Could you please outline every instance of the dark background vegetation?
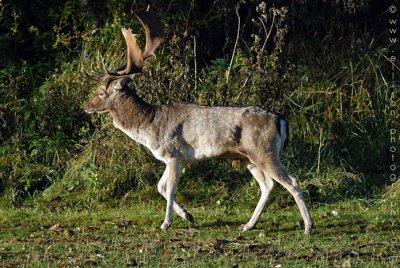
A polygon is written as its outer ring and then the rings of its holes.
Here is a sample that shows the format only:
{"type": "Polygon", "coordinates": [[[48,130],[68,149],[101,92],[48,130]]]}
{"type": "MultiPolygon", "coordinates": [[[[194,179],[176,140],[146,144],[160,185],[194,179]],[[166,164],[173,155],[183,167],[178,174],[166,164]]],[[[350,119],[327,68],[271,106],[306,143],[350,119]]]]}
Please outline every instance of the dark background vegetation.
{"type": "MultiPolygon", "coordinates": [[[[399,129],[399,116],[390,115],[389,96],[399,97],[399,88],[390,83],[392,70],[388,57],[399,48],[389,43],[388,22],[390,1],[347,0],[339,1],[258,1],[254,0],[238,1],[173,1],[138,1],[116,0],[94,1],[21,0],[0,2],[0,192],[4,203],[18,206],[29,200],[53,204],[86,206],[99,201],[124,200],[135,197],[137,193],[156,193],[156,181],[164,168],[147,151],[113,128],[109,115],[86,115],[82,108],[96,84],[83,78],[80,71],[113,69],[125,61],[125,46],[120,30],[123,25],[138,33],[142,47],[144,40],[143,31],[131,12],[150,3],[165,25],[166,40],[160,48],[156,59],[147,60],[143,75],[137,75],[131,87],[147,101],[157,104],[177,101],[213,105],[254,105],[281,112],[289,120],[291,130],[290,143],[284,158],[285,164],[300,180],[308,198],[315,202],[328,202],[344,198],[377,196],[381,194],[390,182],[389,126],[399,129]]],[[[255,186],[246,170],[232,170],[228,161],[210,161],[192,165],[183,173],[181,198],[204,200],[223,199],[233,202],[240,193],[241,201],[252,198],[254,191],[246,191],[255,186]]],[[[285,198],[276,196],[277,204],[285,204],[285,198]]]]}

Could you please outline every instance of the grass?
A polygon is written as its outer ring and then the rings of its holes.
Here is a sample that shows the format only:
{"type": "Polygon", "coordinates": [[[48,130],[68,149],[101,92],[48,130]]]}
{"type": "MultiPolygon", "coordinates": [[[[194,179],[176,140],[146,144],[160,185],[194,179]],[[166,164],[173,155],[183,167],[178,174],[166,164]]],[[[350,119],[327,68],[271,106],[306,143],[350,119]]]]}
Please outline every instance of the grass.
{"type": "Polygon", "coordinates": [[[394,267],[400,264],[398,257],[400,253],[399,218],[393,217],[390,212],[399,210],[398,203],[379,201],[369,201],[353,199],[330,204],[314,204],[311,210],[316,226],[311,237],[304,236],[300,222],[301,218],[295,206],[278,209],[268,209],[262,216],[255,230],[240,232],[237,227],[249,219],[253,208],[245,205],[237,206],[229,205],[185,204],[196,208],[190,209],[196,220],[196,224],[192,225],[176,217],[171,229],[164,231],[158,230],[164,215],[164,203],[160,201],[129,203],[114,207],[100,205],[96,208],[79,209],[73,208],[64,208],[28,207],[19,209],[5,208],[0,209],[0,266],[5,267],[80,267],[84,266],[117,267],[136,266],[159,267],[321,267],[394,267]],[[61,224],[56,230],[49,230],[56,224],[61,224]]]}

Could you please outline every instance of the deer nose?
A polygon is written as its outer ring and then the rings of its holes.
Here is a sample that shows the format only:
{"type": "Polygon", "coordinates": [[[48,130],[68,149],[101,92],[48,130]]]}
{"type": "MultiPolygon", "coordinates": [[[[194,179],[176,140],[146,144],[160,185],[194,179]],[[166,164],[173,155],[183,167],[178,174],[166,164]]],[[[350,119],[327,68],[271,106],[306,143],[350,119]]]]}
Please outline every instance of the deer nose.
{"type": "Polygon", "coordinates": [[[89,114],[93,113],[94,111],[94,110],[89,104],[84,107],[84,111],[89,114]]]}

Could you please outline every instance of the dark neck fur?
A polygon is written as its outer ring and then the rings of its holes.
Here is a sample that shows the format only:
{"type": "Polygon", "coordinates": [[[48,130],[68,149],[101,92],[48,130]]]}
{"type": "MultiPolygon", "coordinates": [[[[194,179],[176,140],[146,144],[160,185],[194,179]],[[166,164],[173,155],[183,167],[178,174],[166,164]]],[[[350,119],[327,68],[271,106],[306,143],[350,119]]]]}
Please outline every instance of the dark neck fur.
{"type": "Polygon", "coordinates": [[[118,93],[113,102],[113,107],[110,111],[115,121],[122,127],[126,129],[135,129],[143,128],[147,125],[153,121],[155,113],[155,106],[149,104],[144,101],[132,90],[128,88],[125,88],[118,93]]]}

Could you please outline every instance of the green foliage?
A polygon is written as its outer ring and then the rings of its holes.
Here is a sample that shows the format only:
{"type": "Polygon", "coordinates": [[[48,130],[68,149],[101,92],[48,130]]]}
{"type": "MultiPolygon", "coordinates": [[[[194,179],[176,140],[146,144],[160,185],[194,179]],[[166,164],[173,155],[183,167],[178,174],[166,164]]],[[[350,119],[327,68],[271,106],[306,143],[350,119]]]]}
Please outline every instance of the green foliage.
{"type": "MultiPolygon", "coordinates": [[[[160,104],[176,101],[213,105],[255,105],[282,113],[290,120],[291,140],[284,162],[303,182],[311,200],[321,202],[378,193],[382,185],[390,183],[388,179],[390,156],[387,151],[389,137],[385,131],[389,126],[399,129],[399,114],[391,115],[388,103],[389,96],[400,96],[400,87],[390,85],[391,64],[387,59],[391,50],[380,36],[382,25],[369,21],[372,14],[384,8],[372,1],[345,1],[346,5],[330,2],[317,6],[301,1],[279,1],[267,2],[251,0],[240,3],[236,14],[236,1],[158,1],[154,6],[166,25],[166,39],[157,56],[147,61],[143,74],[135,77],[131,87],[148,102],[160,104]],[[364,33],[365,24],[371,26],[370,34],[364,33]],[[240,17],[241,22],[239,30],[236,23],[240,17]]],[[[33,9],[27,0],[16,3],[0,3],[0,27],[4,33],[0,39],[0,91],[0,191],[11,204],[18,205],[27,197],[34,196],[45,202],[59,201],[60,195],[66,203],[88,205],[113,198],[128,198],[135,189],[155,194],[156,179],[162,174],[162,165],[154,160],[148,151],[114,129],[108,116],[85,115],[82,107],[96,84],[83,79],[80,73],[82,69],[112,70],[124,63],[126,48],[119,30],[123,26],[132,28],[143,48],[144,38],[140,24],[129,11],[145,5],[144,1],[136,1],[133,7],[131,1],[52,1],[40,0],[33,9]]],[[[257,186],[247,182],[251,175],[243,170],[231,173],[228,162],[213,162],[193,165],[182,177],[183,198],[196,198],[212,202],[235,202],[235,196],[243,195],[250,200],[257,186]],[[210,185],[216,180],[221,192],[220,196],[210,193],[210,185]],[[193,177],[199,178],[195,185],[191,184],[193,177]]],[[[287,195],[272,198],[282,207],[291,202],[287,195]]]]}

